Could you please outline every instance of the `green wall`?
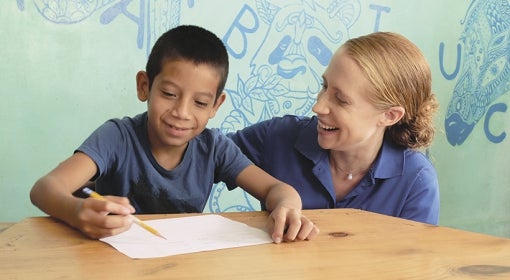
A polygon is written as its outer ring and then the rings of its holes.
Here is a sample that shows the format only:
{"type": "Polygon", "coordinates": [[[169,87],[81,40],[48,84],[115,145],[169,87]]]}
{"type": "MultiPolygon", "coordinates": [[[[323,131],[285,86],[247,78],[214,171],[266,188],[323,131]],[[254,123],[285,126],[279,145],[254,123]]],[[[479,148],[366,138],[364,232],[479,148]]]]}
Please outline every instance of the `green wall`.
{"type": "MultiPolygon", "coordinates": [[[[464,107],[491,99],[489,105],[500,104],[500,107],[476,107],[481,116],[466,139],[458,146],[448,142],[445,121],[449,113],[448,105],[465,70],[458,63],[456,47],[465,28],[480,28],[482,33],[488,33],[488,27],[476,22],[482,16],[474,17],[475,8],[482,0],[471,2],[458,0],[448,1],[448,9],[442,0],[420,1],[397,0],[345,1],[349,6],[339,10],[337,1],[236,1],[133,1],[123,8],[119,0],[87,1],[80,6],[73,1],[9,0],[0,2],[1,77],[0,136],[0,222],[15,222],[29,216],[43,215],[29,201],[29,191],[35,181],[63,160],[98,126],[109,118],[137,114],[146,108],[136,97],[135,74],[145,66],[147,51],[161,32],[179,23],[200,24],[222,37],[231,50],[231,70],[227,89],[238,90],[238,83],[252,77],[250,64],[257,61],[257,53],[267,51],[264,46],[277,44],[277,36],[285,31],[275,31],[276,15],[301,9],[306,14],[312,15],[328,30],[335,30],[342,34],[342,39],[331,38],[326,44],[333,50],[347,38],[369,33],[375,30],[399,32],[408,37],[421,48],[430,62],[433,74],[433,87],[442,105],[437,120],[438,135],[429,153],[438,171],[441,190],[441,225],[500,236],[510,237],[510,180],[508,175],[510,140],[503,133],[510,129],[510,121],[506,107],[510,99],[510,85],[498,96],[491,95],[480,98],[464,96],[464,107]],[[440,44],[445,45],[441,56],[440,44]]],[[[228,192],[217,186],[206,211],[228,211],[258,209],[257,203],[240,191],[228,192]]],[[[227,100],[216,118],[208,124],[212,127],[221,127],[236,108],[227,100]]],[[[245,120],[256,122],[266,104],[258,99],[253,101],[254,111],[243,115],[245,120]]],[[[282,106],[274,115],[298,112],[277,98],[282,106]]],[[[510,14],[499,11],[498,17],[510,22],[510,14]]],[[[314,65],[318,73],[322,73],[324,66],[314,65]]],[[[449,110],[464,110],[460,104],[449,110]]],[[[296,81],[304,85],[313,81],[296,81]]]]}

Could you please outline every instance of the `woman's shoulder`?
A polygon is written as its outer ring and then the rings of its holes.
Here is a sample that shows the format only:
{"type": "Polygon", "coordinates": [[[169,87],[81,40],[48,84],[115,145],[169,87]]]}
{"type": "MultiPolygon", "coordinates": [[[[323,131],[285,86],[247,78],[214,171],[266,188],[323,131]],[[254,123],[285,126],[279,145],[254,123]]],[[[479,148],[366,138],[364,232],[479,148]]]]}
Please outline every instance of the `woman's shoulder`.
{"type": "Polygon", "coordinates": [[[381,154],[378,161],[378,165],[381,169],[382,173],[390,177],[400,174],[417,174],[426,171],[432,175],[435,176],[436,171],[428,153],[421,151],[397,145],[390,141],[385,140],[382,149],[381,154]],[[391,165],[385,164],[389,162],[393,163],[391,165]]]}
{"type": "Polygon", "coordinates": [[[429,167],[434,168],[433,165],[431,157],[428,150],[423,151],[419,150],[412,149],[406,148],[404,151],[404,155],[406,163],[409,163],[415,166],[420,167],[429,167]]]}
{"type": "Polygon", "coordinates": [[[273,128],[292,130],[298,127],[304,127],[309,125],[315,121],[316,123],[316,118],[307,116],[287,115],[283,115],[285,116],[274,117],[260,123],[263,125],[269,126],[273,128]]]}

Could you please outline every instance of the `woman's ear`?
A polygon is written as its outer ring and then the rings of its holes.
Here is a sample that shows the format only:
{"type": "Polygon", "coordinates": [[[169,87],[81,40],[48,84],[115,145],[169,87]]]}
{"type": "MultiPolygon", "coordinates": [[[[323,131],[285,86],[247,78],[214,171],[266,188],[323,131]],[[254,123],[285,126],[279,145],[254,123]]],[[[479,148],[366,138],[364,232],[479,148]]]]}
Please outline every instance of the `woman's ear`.
{"type": "Polygon", "coordinates": [[[143,102],[147,101],[149,96],[149,82],[147,73],[144,71],[139,71],[136,76],[137,92],[138,99],[143,102]]]}
{"type": "Polygon", "coordinates": [[[392,107],[386,111],[384,115],[385,115],[384,125],[389,127],[390,126],[394,125],[396,123],[401,120],[405,113],[405,109],[403,107],[397,106],[396,107],[392,107]]]}

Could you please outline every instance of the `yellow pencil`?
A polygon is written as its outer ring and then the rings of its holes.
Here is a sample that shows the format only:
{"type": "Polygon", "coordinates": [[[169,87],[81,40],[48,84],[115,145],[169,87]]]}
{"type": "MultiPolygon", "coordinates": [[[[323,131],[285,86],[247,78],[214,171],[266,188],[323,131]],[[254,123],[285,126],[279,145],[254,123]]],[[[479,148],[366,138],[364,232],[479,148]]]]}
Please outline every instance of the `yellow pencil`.
{"type": "MultiPolygon", "coordinates": [[[[137,224],[148,231],[161,238],[166,239],[163,235],[162,235],[155,229],[145,223],[136,217],[132,215],[130,215],[135,223],[137,224]]],[[[99,199],[102,200],[106,200],[106,198],[105,198],[98,193],[86,187],[82,189],[84,193],[93,198],[99,199]]]]}

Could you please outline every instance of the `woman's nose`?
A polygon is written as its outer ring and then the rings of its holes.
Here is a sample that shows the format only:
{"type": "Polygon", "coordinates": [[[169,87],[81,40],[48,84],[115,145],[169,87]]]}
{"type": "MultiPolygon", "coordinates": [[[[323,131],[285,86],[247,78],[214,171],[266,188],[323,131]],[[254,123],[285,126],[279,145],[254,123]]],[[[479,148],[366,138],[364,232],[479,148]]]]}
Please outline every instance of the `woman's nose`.
{"type": "Polygon", "coordinates": [[[312,110],[314,113],[319,114],[326,114],[327,112],[326,100],[325,96],[325,92],[323,92],[318,95],[314,105],[313,104],[312,110]]]}

